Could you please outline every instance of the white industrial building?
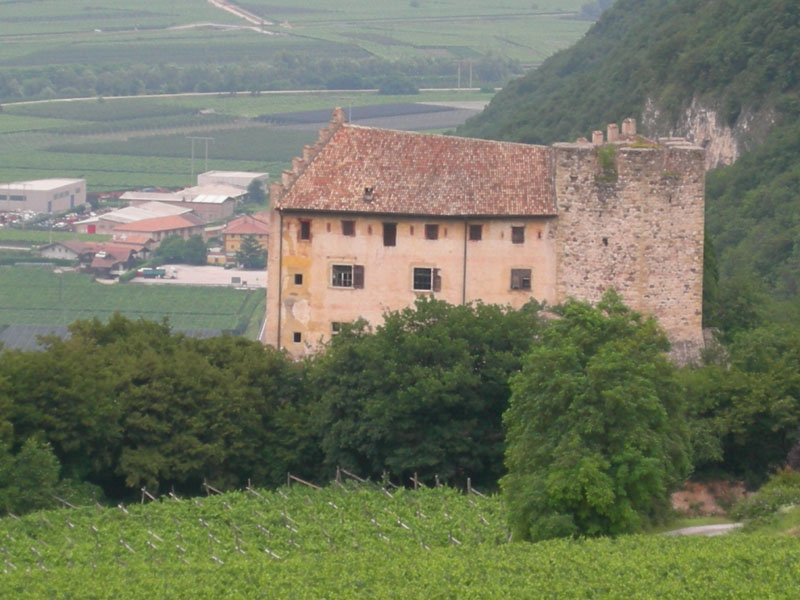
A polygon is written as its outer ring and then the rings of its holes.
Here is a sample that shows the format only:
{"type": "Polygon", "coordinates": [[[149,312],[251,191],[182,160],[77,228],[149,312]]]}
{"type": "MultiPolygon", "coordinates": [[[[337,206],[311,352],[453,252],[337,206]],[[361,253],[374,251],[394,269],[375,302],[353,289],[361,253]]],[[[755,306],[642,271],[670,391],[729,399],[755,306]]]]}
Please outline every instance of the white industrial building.
{"type": "Polygon", "coordinates": [[[267,173],[236,171],[225,171],[213,170],[202,173],[197,176],[197,186],[218,185],[216,184],[230,185],[245,189],[256,179],[262,182],[266,192],[269,182],[269,174],[267,173]]]}
{"type": "Polygon", "coordinates": [[[0,211],[15,212],[32,211],[38,213],[60,213],[84,204],[86,200],[86,183],[84,179],[74,179],[58,178],[6,183],[0,183],[0,211]]]}

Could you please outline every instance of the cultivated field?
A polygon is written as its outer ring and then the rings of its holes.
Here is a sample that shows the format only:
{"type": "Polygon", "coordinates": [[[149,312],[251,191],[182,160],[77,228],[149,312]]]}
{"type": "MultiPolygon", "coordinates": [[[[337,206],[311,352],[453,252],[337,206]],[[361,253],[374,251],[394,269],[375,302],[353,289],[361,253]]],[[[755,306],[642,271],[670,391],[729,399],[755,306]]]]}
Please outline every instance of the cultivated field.
{"type": "Polygon", "coordinates": [[[454,0],[407,2],[344,0],[337,3],[315,0],[298,5],[289,3],[277,5],[270,0],[247,0],[237,4],[264,18],[264,24],[252,23],[201,0],[140,1],[133,5],[122,0],[63,0],[43,2],[0,2],[0,38],[5,52],[0,56],[0,67],[172,62],[190,64],[199,60],[218,63],[263,61],[284,52],[297,52],[309,57],[361,57],[372,55],[388,58],[444,56],[455,59],[475,58],[486,52],[534,63],[569,44],[585,33],[589,23],[572,18],[585,0],[508,0],[500,4],[477,0],[454,0]]]}
{"type": "Polygon", "coordinates": [[[237,290],[229,288],[183,286],[151,286],[127,284],[107,285],[95,282],[89,276],[69,272],[56,274],[47,269],[35,267],[0,267],[0,324],[29,324],[66,325],[78,319],[98,318],[105,319],[116,311],[132,319],[140,318],[157,321],[168,318],[171,326],[177,329],[202,329],[246,333],[247,337],[255,338],[264,315],[264,290],[237,290]]]}
{"type": "MultiPolygon", "coordinates": [[[[384,96],[373,92],[242,95],[212,95],[153,98],[112,99],[6,105],[0,116],[0,181],[7,181],[53,177],[84,177],[90,192],[122,190],[148,186],[180,187],[193,184],[190,136],[209,137],[208,169],[265,171],[276,177],[302,149],[303,145],[316,139],[316,129],[324,123],[301,127],[284,126],[249,120],[260,116],[312,110],[328,115],[339,104],[357,121],[381,112],[359,107],[387,105],[407,106],[410,102],[450,102],[488,100],[489,95],[476,92],[432,92],[409,96],[384,96]]],[[[420,128],[437,130],[456,126],[452,119],[453,111],[437,111],[420,124],[420,128]]],[[[194,174],[206,170],[205,146],[203,141],[195,143],[194,174]]],[[[369,125],[401,126],[391,120],[391,114],[408,115],[408,109],[383,112],[386,121],[370,119],[369,125]]],[[[468,114],[457,117],[462,121],[468,114]]]]}
{"type": "Polygon", "coordinates": [[[467,496],[450,489],[383,491],[365,483],[317,490],[296,486],[275,491],[251,490],[200,499],[171,498],[140,504],[58,510],[0,519],[3,559],[0,581],[6,596],[21,599],[66,598],[123,599],[158,598],[303,598],[462,598],[793,598],[796,594],[796,565],[800,559],[800,542],[795,538],[736,534],[715,538],[680,538],[661,536],[622,536],[616,539],[562,540],[533,544],[508,542],[501,499],[467,496]]]}

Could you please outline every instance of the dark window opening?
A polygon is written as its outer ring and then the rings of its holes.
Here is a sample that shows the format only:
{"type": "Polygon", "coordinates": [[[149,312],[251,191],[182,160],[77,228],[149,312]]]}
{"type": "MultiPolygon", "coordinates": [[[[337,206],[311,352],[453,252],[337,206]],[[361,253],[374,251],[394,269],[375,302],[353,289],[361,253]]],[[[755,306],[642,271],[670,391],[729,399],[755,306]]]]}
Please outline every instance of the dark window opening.
{"type": "Polygon", "coordinates": [[[353,270],[352,265],[332,265],[331,270],[331,285],[334,287],[353,287],[353,270]]]}
{"type": "Polygon", "coordinates": [[[296,343],[300,343],[302,340],[302,336],[301,332],[294,332],[293,335],[293,341],[296,343]]]}
{"type": "Polygon", "coordinates": [[[342,324],[341,322],[332,322],[331,325],[331,333],[332,335],[336,335],[340,333],[341,332],[342,324]]]}
{"type": "Polygon", "coordinates": [[[437,292],[441,291],[441,277],[439,273],[439,269],[431,268],[413,268],[413,291],[432,291],[437,292]]]}
{"type": "Polygon", "coordinates": [[[311,239],[311,222],[308,220],[300,220],[299,239],[302,240],[306,240],[306,241],[311,239]]]}
{"type": "Polygon", "coordinates": [[[364,286],[364,265],[332,265],[331,270],[331,287],[362,289],[364,286]]]}
{"type": "Polygon", "coordinates": [[[602,240],[602,242],[604,246],[608,246],[608,239],[607,237],[603,237],[602,240]]]}
{"type": "Polygon", "coordinates": [[[512,243],[516,244],[520,244],[524,243],[525,239],[525,226],[512,226],[511,230],[512,236],[512,243]]]}
{"type": "Polygon", "coordinates": [[[396,239],[397,227],[396,223],[383,223],[383,246],[396,246],[396,239]]]}
{"type": "Polygon", "coordinates": [[[302,285],[303,281],[303,274],[299,273],[298,273],[294,275],[294,284],[297,285],[302,285]]]}
{"type": "Polygon", "coordinates": [[[342,220],[341,224],[342,226],[342,234],[346,236],[355,236],[355,221],[351,220],[342,220]]]}
{"type": "Polygon", "coordinates": [[[482,238],[482,225],[478,224],[476,225],[469,225],[469,240],[474,241],[480,241],[482,238]]]}
{"type": "Polygon", "coordinates": [[[429,240],[434,240],[438,239],[439,231],[439,226],[436,224],[425,224],[425,238],[429,240]]]}
{"type": "Polygon", "coordinates": [[[512,290],[531,290],[531,269],[511,269],[511,284],[510,286],[512,290]]]}

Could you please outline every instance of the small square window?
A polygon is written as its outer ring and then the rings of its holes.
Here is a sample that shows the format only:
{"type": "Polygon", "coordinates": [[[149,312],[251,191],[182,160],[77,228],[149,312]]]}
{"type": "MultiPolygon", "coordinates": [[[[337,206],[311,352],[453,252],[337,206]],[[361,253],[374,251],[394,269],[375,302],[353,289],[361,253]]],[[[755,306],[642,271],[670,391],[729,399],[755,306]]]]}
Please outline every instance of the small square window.
{"type": "Polygon", "coordinates": [[[482,238],[482,225],[478,224],[469,225],[469,240],[474,241],[480,241],[482,238]]]}
{"type": "Polygon", "coordinates": [[[311,222],[308,220],[300,220],[299,237],[300,240],[306,240],[306,241],[311,239],[311,222]]]}
{"type": "Polygon", "coordinates": [[[397,227],[396,223],[383,223],[383,246],[396,246],[396,237],[397,227]]]}
{"type": "Polygon", "coordinates": [[[434,240],[438,239],[439,233],[439,228],[438,224],[425,224],[425,238],[429,240],[434,240]]]}
{"type": "Polygon", "coordinates": [[[346,236],[355,236],[355,221],[351,220],[342,220],[341,224],[342,226],[342,234],[346,236]]]}
{"type": "Polygon", "coordinates": [[[524,243],[525,239],[525,226],[512,226],[511,230],[512,236],[512,243],[516,244],[520,244],[524,243]]]}
{"type": "Polygon", "coordinates": [[[531,269],[511,269],[511,281],[510,286],[512,290],[531,290],[531,269]]]}
{"type": "Polygon", "coordinates": [[[340,322],[332,322],[331,325],[331,335],[338,335],[341,331],[342,323],[340,322]]]}
{"type": "Polygon", "coordinates": [[[294,343],[300,343],[302,340],[302,336],[301,332],[294,332],[293,335],[293,339],[294,343]]]}
{"type": "Polygon", "coordinates": [[[294,274],[294,284],[297,285],[302,285],[303,281],[303,274],[299,273],[295,273],[297,274],[294,274]]]}

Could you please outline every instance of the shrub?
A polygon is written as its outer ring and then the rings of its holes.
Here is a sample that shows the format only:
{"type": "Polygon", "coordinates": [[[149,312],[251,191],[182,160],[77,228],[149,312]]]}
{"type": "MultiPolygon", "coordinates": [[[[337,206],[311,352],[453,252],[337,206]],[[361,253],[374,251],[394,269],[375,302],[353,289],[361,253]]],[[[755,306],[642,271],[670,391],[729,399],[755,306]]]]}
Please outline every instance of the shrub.
{"type": "Polygon", "coordinates": [[[739,520],[769,520],[773,517],[783,508],[800,504],[800,473],[787,467],[773,475],[768,482],[761,487],[758,492],[738,503],[730,513],[733,518],[739,520]]]}

